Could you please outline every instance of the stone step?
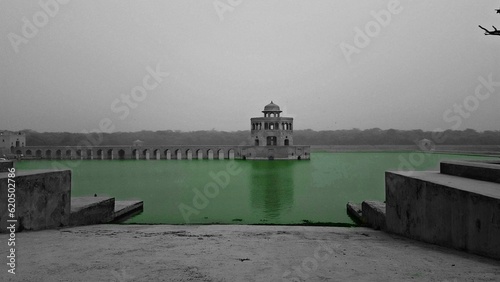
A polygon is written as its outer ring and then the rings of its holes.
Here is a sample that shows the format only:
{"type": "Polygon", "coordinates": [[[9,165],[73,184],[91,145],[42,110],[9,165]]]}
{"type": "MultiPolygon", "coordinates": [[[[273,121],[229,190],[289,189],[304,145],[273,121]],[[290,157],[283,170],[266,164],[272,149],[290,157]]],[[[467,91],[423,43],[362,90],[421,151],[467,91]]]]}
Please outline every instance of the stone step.
{"type": "Polygon", "coordinates": [[[445,174],[435,171],[399,171],[395,172],[386,172],[386,185],[387,183],[387,174],[394,174],[399,175],[413,179],[435,184],[438,186],[447,187],[463,191],[463,192],[476,194],[497,199],[500,199],[500,187],[499,183],[485,181],[453,175],[445,174]]]}
{"type": "Polygon", "coordinates": [[[377,230],[386,230],[386,207],[385,203],[378,201],[362,201],[362,214],[365,221],[367,225],[377,230]]]}
{"type": "Polygon", "coordinates": [[[346,207],[348,216],[357,224],[362,225],[365,223],[363,218],[361,205],[352,202],[348,202],[346,207]]]}
{"type": "Polygon", "coordinates": [[[491,182],[500,183],[500,160],[496,161],[442,161],[440,164],[440,172],[444,174],[467,178],[491,182]]]}
{"type": "Polygon", "coordinates": [[[364,201],[360,204],[355,203],[351,202],[348,202],[346,207],[347,209],[347,213],[352,220],[357,224],[363,226],[367,226],[373,228],[377,230],[385,230],[386,210],[385,203],[378,201],[364,201]]]}
{"type": "Polygon", "coordinates": [[[132,217],[141,213],[142,213],[143,209],[143,201],[115,201],[114,214],[113,222],[116,223],[122,222],[132,217]]]}
{"type": "Polygon", "coordinates": [[[114,218],[115,199],[111,197],[71,197],[71,203],[70,226],[90,225],[93,224],[107,223],[111,222],[114,218]]]}
{"type": "Polygon", "coordinates": [[[115,201],[115,198],[109,197],[71,197],[71,205],[70,226],[76,226],[109,223],[116,223],[121,222],[141,213],[143,210],[143,201],[136,200],[128,201],[115,201]]]}

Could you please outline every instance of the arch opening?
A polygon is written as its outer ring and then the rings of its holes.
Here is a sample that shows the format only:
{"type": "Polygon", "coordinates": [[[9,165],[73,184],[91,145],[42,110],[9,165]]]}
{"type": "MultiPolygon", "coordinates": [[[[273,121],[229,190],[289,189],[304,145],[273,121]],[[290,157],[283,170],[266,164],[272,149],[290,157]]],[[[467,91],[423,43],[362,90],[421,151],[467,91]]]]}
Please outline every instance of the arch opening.
{"type": "Polygon", "coordinates": [[[122,149],[121,148],[118,152],[118,156],[120,160],[124,160],[125,158],[125,151],[122,149]]]}
{"type": "Polygon", "coordinates": [[[98,149],[97,152],[97,158],[102,160],[103,158],[103,150],[102,149],[98,149]]]}
{"type": "Polygon", "coordinates": [[[219,160],[224,159],[224,153],[223,149],[219,149],[217,152],[218,158],[219,160]]]}
{"type": "Polygon", "coordinates": [[[135,149],[132,151],[132,155],[133,159],[138,160],[139,160],[140,157],[139,152],[137,149],[135,149]]]}
{"type": "Polygon", "coordinates": [[[268,136],[267,139],[267,146],[276,146],[277,144],[277,137],[275,136],[268,136]]]}

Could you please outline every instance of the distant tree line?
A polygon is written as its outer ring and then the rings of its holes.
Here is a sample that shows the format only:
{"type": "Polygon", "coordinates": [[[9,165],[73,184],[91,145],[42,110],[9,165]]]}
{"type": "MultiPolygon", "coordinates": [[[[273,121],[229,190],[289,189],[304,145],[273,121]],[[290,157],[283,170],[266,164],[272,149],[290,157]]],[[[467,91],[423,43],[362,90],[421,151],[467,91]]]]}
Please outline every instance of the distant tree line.
{"type": "Polygon", "coordinates": [[[324,131],[302,130],[294,132],[294,142],[298,145],[304,144],[315,145],[413,145],[420,140],[425,139],[431,140],[435,143],[445,145],[500,145],[500,131],[490,131],[478,132],[472,129],[467,129],[462,131],[452,130],[447,130],[436,135],[436,132],[419,130],[398,130],[392,129],[384,130],[377,128],[364,130],[354,129],[346,130],[324,131]]]}
{"type": "MultiPolygon", "coordinates": [[[[169,130],[157,131],[122,132],[111,133],[91,134],[60,132],[47,132],[41,133],[30,130],[25,130],[27,146],[75,146],[86,140],[91,140],[91,144],[108,145],[132,145],[133,141],[138,140],[144,141],[144,145],[241,145],[249,143],[250,131],[236,131],[232,132],[218,131],[198,131],[186,132],[169,130]]],[[[435,135],[432,131],[412,130],[398,130],[392,129],[384,130],[377,128],[363,130],[358,129],[342,130],[331,130],[315,131],[310,129],[304,130],[294,130],[294,144],[299,145],[411,145],[423,139],[434,141],[435,135]]],[[[479,132],[472,129],[467,129],[462,131],[450,130],[444,131],[438,144],[449,145],[500,145],[500,131],[489,131],[479,132]]]]}

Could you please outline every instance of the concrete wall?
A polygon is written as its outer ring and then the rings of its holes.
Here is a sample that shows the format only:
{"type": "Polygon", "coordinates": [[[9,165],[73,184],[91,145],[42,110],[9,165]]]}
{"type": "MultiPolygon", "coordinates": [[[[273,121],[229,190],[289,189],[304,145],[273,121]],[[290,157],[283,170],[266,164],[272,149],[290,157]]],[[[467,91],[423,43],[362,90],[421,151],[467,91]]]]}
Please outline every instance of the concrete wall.
{"type": "MultiPolygon", "coordinates": [[[[36,171],[16,171],[15,182],[15,213],[17,220],[16,231],[29,230],[37,230],[62,227],[69,225],[70,213],[71,179],[71,170],[38,170],[36,171]]],[[[8,214],[8,174],[4,172],[0,174],[0,232],[6,233],[8,214]]]]}
{"type": "Polygon", "coordinates": [[[386,172],[386,225],[387,231],[415,239],[444,246],[451,247],[494,258],[500,259],[500,184],[441,174],[437,172],[386,172]]]}
{"type": "Polygon", "coordinates": [[[8,168],[9,169],[14,167],[14,162],[10,160],[0,160],[0,172],[8,172],[8,168]]]}

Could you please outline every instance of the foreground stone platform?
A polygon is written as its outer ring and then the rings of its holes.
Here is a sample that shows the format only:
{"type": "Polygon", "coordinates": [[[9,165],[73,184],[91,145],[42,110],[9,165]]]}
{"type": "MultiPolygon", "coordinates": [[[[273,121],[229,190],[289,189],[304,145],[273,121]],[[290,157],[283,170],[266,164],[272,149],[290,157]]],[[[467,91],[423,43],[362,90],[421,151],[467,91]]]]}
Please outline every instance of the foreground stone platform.
{"type": "MultiPolygon", "coordinates": [[[[500,276],[500,262],[490,259],[412,240],[366,228],[281,226],[247,226],[207,225],[203,226],[135,225],[95,225],[55,230],[49,230],[17,234],[17,253],[19,258],[15,277],[4,271],[0,272],[0,281],[225,281],[440,281],[497,281],[500,276]]],[[[8,234],[1,234],[0,241],[6,241],[8,234]]],[[[6,248],[1,248],[0,256],[6,255],[6,248]]]]}
{"type": "Polygon", "coordinates": [[[0,234],[9,231],[5,228],[8,226],[7,220],[17,219],[15,226],[17,231],[30,231],[63,227],[69,225],[70,209],[71,187],[71,170],[41,170],[19,171],[17,170],[10,187],[15,186],[15,212],[13,213],[14,219],[10,215],[11,213],[8,208],[8,198],[9,178],[7,172],[0,172],[0,234]]]}
{"type": "Polygon", "coordinates": [[[441,163],[441,172],[418,171],[398,172],[386,172],[386,223],[387,231],[430,243],[446,246],[494,258],[500,259],[500,185],[499,181],[500,165],[491,162],[452,161],[441,163]]]}
{"type": "MultiPolygon", "coordinates": [[[[0,202],[6,204],[0,204],[0,233],[12,232],[6,228],[13,224],[16,232],[27,231],[34,231],[48,229],[55,229],[70,226],[75,226],[106,223],[123,221],[143,211],[143,201],[117,201],[113,198],[107,197],[71,197],[71,170],[51,170],[35,170],[15,171],[15,178],[9,177],[9,172],[0,172],[0,202]],[[11,203],[7,205],[9,198],[11,203]]],[[[14,163],[10,161],[0,161],[0,170],[7,170],[14,167],[14,163]]]]}

